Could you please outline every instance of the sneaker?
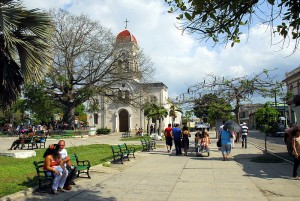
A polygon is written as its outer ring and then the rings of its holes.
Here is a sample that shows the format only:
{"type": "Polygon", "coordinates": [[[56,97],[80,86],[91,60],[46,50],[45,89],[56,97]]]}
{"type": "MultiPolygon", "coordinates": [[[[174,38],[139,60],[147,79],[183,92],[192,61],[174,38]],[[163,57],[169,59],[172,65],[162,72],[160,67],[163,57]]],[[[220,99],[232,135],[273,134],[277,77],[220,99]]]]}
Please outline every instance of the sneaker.
{"type": "Polygon", "coordinates": [[[77,184],[73,181],[69,184],[71,185],[75,185],[77,184]]]}
{"type": "Polygon", "coordinates": [[[296,176],[297,177],[293,177],[294,180],[300,180],[300,177],[296,176]]]}
{"type": "Polygon", "coordinates": [[[51,193],[53,194],[57,194],[58,193],[57,190],[51,189],[51,193]]]}

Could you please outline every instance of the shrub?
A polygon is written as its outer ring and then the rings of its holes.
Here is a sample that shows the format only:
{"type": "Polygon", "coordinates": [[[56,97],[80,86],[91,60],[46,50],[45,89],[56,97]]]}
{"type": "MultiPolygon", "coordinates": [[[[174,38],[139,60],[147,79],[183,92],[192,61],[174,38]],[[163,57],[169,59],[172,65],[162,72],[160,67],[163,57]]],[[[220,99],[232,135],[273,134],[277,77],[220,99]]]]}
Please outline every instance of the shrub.
{"type": "Polygon", "coordinates": [[[100,128],[96,130],[96,133],[99,134],[109,134],[111,130],[112,129],[106,128],[100,128]]]}

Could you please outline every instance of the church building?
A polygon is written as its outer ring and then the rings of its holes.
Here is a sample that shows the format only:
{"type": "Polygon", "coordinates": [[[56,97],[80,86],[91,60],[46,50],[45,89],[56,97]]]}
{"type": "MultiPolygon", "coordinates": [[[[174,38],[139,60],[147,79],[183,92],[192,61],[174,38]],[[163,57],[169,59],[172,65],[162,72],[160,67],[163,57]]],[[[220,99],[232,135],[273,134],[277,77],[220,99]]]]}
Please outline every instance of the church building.
{"type": "MultiPolygon", "coordinates": [[[[107,97],[101,96],[97,97],[99,104],[99,111],[88,114],[87,119],[89,126],[93,126],[97,128],[107,128],[111,129],[111,132],[126,132],[128,131],[134,134],[137,128],[142,128],[146,134],[147,126],[149,129],[148,120],[144,115],[144,111],[142,107],[147,102],[162,106],[169,111],[170,107],[168,100],[168,88],[163,82],[151,83],[142,83],[140,76],[139,56],[138,58],[140,49],[137,41],[134,35],[126,28],[118,34],[116,38],[116,43],[117,47],[114,55],[118,60],[116,65],[120,66],[120,68],[115,68],[131,77],[132,78],[115,84],[115,88],[117,89],[118,97],[123,101],[114,101],[107,97]]],[[[161,121],[161,129],[166,128],[168,123],[173,123],[172,118],[168,116],[161,121]]],[[[158,133],[159,121],[150,119],[150,124],[156,129],[154,133],[158,133]]],[[[179,123],[181,118],[180,112],[174,122],[179,123]]],[[[89,101],[86,106],[89,107],[89,101]]]]}

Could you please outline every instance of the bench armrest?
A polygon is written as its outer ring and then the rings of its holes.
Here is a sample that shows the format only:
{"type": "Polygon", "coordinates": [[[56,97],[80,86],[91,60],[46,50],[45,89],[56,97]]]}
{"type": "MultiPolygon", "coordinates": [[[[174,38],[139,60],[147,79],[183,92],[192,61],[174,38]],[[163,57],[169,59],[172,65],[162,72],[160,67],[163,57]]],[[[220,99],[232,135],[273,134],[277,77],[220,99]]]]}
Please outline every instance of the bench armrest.
{"type": "Polygon", "coordinates": [[[90,161],[88,160],[77,160],[77,165],[80,166],[89,166],[90,168],[90,161]]]}

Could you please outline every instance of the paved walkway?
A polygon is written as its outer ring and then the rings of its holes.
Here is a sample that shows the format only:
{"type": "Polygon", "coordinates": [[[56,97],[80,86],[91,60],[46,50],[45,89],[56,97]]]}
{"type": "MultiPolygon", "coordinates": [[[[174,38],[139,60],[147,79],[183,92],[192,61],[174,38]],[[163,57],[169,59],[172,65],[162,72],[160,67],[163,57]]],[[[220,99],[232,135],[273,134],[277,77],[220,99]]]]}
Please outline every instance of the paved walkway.
{"type": "MultiPolygon", "coordinates": [[[[69,192],[52,195],[48,193],[40,193],[20,192],[1,199],[0,200],[17,200],[21,201],[42,200],[105,200],[114,201],[137,200],[151,201],[156,200],[162,201],[191,200],[240,200],[263,201],[300,200],[300,180],[291,180],[292,164],[284,162],[282,163],[256,163],[249,161],[253,157],[262,155],[262,152],[250,144],[247,149],[242,149],[240,144],[236,144],[232,152],[232,156],[229,161],[221,161],[221,155],[216,146],[216,139],[212,139],[211,152],[210,157],[195,157],[195,153],[190,153],[189,157],[177,156],[173,153],[167,153],[165,148],[159,148],[149,152],[138,152],[135,159],[131,159],[123,165],[119,164],[112,164],[111,167],[104,167],[100,165],[92,167],[91,174],[92,179],[81,178],[76,181],[77,185],[69,192]]],[[[71,144],[78,145],[83,144],[100,143],[117,144],[120,138],[117,134],[112,135],[82,139],[66,139],[68,147],[71,144]]],[[[214,138],[214,133],[210,135],[214,138]]]]}

